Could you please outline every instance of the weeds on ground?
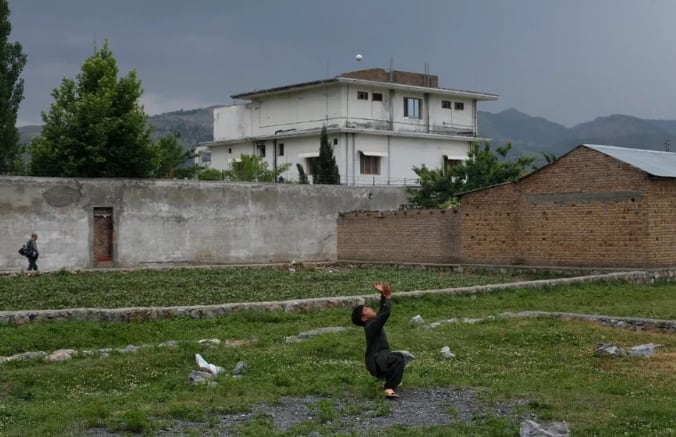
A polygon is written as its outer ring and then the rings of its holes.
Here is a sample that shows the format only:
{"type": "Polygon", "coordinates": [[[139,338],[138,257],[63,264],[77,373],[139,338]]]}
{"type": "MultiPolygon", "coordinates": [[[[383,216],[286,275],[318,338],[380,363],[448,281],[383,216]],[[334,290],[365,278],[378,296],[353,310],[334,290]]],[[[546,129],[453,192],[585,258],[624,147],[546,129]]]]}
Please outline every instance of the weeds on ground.
{"type": "MultiPolygon", "coordinates": [[[[379,404],[381,384],[369,376],[363,365],[364,332],[350,325],[349,310],[333,310],[309,313],[242,312],[211,320],[179,319],[127,324],[66,322],[16,326],[0,326],[0,356],[35,350],[122,348],[129,344],[154,346],[131,353],[112,352],[108,357],[78,355],[71,361],[51,363],[39,360],[0,363],[0,435],[23,436],[28,428],[36,435],[69,435],[100,427],[127,433],[154,434],[178,421],[198,424],[193,430],[219,429],[221,415],[251,412],[258,403],[278,403],[282,397],[324,396],[315,406],[315,416],[286,433],[319,431],[330,436],[332,423],[344,414],[356,411],[351,405],[337,411],[328,399],[342,399],[379,404]],[[241,379],[226,373],[216,377],[217,386],[189,384],[187,375],[196,368],[195,353],[230,371],[238,361],[247,361],[247,371],[241,379]],[[285,343],[284,338],[307,330],[328,326],[345,326],[346,331],[314,337],[298,343],[285,343]],[[209,338],[257,340],[239,347],[200,345],[197,340],[209,338]],[[157,347],[159,343],[171,340],[185,340],[175,348],[157,347]]],[[[410,350],[417,357],[405,374],[405,389],[432,387],[479,390],[489,413],[476,416],[473,422],[421,428],[392,427],[388,435],[515,435],[518,431],[518,420],[490,413],[492,405],[518,402],[514,414],[524,418],[533,415],[542,421],[567,420],[573,435],[672,435],[676,426],[676,368],[676,338],[674,334],[616,329],[588,323],[550,319],[508,319],[499,317],[499,312],[536,309],[675,319],[676,288],[673,284],[648,287],[599,284],[551,289],[508,291],[482,296],[432,296],[421,298],[395,297],[393,314],[388,323],[388,335],[394,348],[410,350]],[[613,343],[624,348],[650,342],[660,345],[656,356],[649,358],[605,358],[592,355],[596,343],[613,343]],[[481,322],[444,324],[434,329],[410,325],[409,320],[419,313],[428,323],[455,317],[482,317],[481,322]],[[457,357],[452,360],[442,359],[439,350],[448,345],[457,357]]],[[[284,435],[265,414],[233,428],[242,435],[284,435]]],[[[372,414],[390,414],[385,410],[375,409],[372,414]]]]}
{"type": "Polygon", "coordinates": [[[528,274],[465,274],[443,269],[405,269],[388,266],[368,268],[352,268],[348,266],[330,266],[307,268],[299,266],[295,268],[237,268],[203,269],[149,270],[102,272],[71,272],[65,271],[36,275],[22,275],[0,278],[0,311],[27,309],[51,309],[95,307],[100,308],[201,305],[257,301],[270,301],[322,297],[371,294],[371,282],[386,279],[399,291],[440,289],[548,278],[553,277],[552,273],[546,271],[528,274]]]}

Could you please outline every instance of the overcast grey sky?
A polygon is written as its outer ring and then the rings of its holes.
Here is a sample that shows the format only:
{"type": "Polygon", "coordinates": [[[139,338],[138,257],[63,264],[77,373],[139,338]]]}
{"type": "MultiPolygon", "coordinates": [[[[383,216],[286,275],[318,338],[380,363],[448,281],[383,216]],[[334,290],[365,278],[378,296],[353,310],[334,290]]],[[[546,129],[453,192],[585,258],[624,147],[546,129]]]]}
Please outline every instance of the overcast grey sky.
{"type": "Polygon", "coordinates": [[[122,74],[135,69],[144,89],[143,105],[148,114],[231,103],[230,94],[335,76],[343,72],[374,67],[388,68],[392,58],[395,69],[423,72],[426,63],[443,87],[500,94],[500,101],[482,103],[478,109],[495,113],[513,107],[528,114],[543,117],[568,126],[616,113],[656,119],[676,119],[676,0],[218,0],[9,0],[13,30],[9,40],[20,42],[29,60],[24,70],[25,96],[19,115],[19,125],[41,123],[40,112],[48,110],[53,89],[59,86],[63,77],[75,78],[84,60],[107,38],[122,74]],[[363,62],[356,63],[355,54],[364,54],[363,62]]]}

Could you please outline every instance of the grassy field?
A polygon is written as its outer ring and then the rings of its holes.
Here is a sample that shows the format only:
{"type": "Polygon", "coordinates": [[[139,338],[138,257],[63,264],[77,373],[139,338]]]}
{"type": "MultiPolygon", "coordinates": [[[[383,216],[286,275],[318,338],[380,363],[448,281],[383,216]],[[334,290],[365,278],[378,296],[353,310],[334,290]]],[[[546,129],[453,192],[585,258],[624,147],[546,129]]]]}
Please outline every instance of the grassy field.
{"type": "MultiPolygon", "coordinates": [[[[249,410],[259,402],[276,402],[283,396],[321,395],[329,399],[348,399],[348,410],[368,400],[386,410],[388,405],[380,400],[379,382],[369,376],[363,366],[363,332],[350,325],[348,310],[332,310],[306,314],[246,312],[209,320],[180,319],[128,324],[62,322],[19,326],[0,326],[0,357],[36,350],[122,348],[127,345],[156,344],[171,340],[184,340],[177,349],[154,347],[127,354],[114,352],[107,358],[80,356],[61,364],[32,360],[0,364],[0,435],[83,435],[87,429],[105,426],[114,431],[153,435],[176,421],[200,422],[191,435],[205,435],[218,431],[218,415],[249,410]],[[210,361],[231,370],[240,359],[248,363],[247,373],[241,379],[219,374],[216,387],[188,384],[187,375],[196,368],[194,354],[200,353],[210,361]],[[327,325],[349,327],[346,331],[318,336],[299,343],[286,343],[283,338],[327,325]],[[237,347],[199,345],[196,340],[211,338],[238,340],[257,339],[254,343],[237,347]]],[[[637,332],[580,322],[543,319],[506,319],[498,316],[502,311],[543,310],[676,319],[676,284],[637,286],[625,284],[588,284],[568,287],[505,291],[488,295],[405,298],[395,296],[393,314],[388,323],[388,335],[394,348],[410,350],[417,358],[405,374],[405,388],[436,387],[477,390],[486,406],[516,402],[519,417],[535,414],[541,422],[567,420],[573,435],[615,436],[620,435],[670,436],[676,431],[676,335],[649,331],[637,332]],[[661,345],[653,358],[598,358],[592,354],[596,343],[612,343],[624,348],[650,342],[661,345]],[[448,324],[432,329],[409,325],[409,320],[419,313],[428,323],[453,317],[483,317],[483,322],[448,324]],[[454,360],[441,360],[438,349],[447,345],[457,354],[454,360]]],[[[118,274],[77,274],[77,282],[68,274],[0,279],[2,309],[41,306],[40,290],[60,306],[130,306],[126,302],[162,304],[214,303],[225,296],[232,301],[294,297],[295,286],[321,294],[368,294],[370,281],[388,280],[399,290],[449,287],[458,284],[502,282],[507,279],[487,276],[463,277],[425,271],[376,269],[350,272],[303,272],[303,280],[288,272],[268,270],[209,272],[173,271],[118,274]],[[217,278],[221,286],[211,285],[198,302],[189,297],[205,288],[209,278],[217,278]],[[6,295],[16,292],[18,283],[24,291],[24,300],[6,295]],[[179,278],[185,273],[190,279],[203,278],[200,286],[179,278]]],[[[519,421],[487,413],[471,423],[412,429],[392,428],[389,435],[518,435],[519,421]]],[[[306,435],[313,431],[332,436],[331,411],[321,419],[299,424],[285,435],[306,435]]],[[[265,417],[236,428],[241,435],[281,435],[265,417]]]]}
{"type": "Polygon", "coordinates": [[[352,295],[359,295],[371,293],[370,283],[386,277],[397,291],[426,290],[557,277],[552,273],[546,271],[535,274],[462,274],[446,270],[398,269],[387,267],[362,269],[342,266],[328,266],[313,268],[298,268],[293,272],[286,268],[271,269],[249,268],[150,270],[75,273],[64,271],[47,274],[0,277],[0,310],[80,308],[84,307],[113,308],[136,306],[166,306],[199,305],[352,295]]]}

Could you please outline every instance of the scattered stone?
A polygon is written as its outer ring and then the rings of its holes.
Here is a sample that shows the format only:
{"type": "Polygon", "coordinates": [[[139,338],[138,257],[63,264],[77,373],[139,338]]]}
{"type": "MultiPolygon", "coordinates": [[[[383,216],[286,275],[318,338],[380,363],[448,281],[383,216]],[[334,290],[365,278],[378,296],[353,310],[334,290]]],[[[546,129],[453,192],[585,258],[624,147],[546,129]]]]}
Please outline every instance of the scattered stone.
{"type": "Polygon", "coordinates": [[[223,367],[217,366],[213,364],[208,363],[200,354],[195,354],[196,361],[198,366],[202,371],[211,373],[214,377],[225,370],[223,367]]]}
{"type": "Polygon", "coordinates": [[[632,356],[649,357],[654,355],[655,351],[656,345],[651,343],[647,343],[649,344],[645,344],[634,346],[628,351],[628,355],[632,356]]]}
{"type": "Polygon", "coordinates": [[[472,324],[483,321],[483,319],[481,318],[463,318],[463,322],[465,323],[472,324]]]}
{"type": "Polygon", "coordinates": [[[423,324],[425,323],[422,317],[419,314],[410,319],[409,323],[414,324],[423,324]]]}
{"type": "Polygon", "coordinates": [[[236,365],[232,371],[232,375],[235,376],[239,376],[243,374],[247,367],[247,363],[244,361],[239,361],[236,365]]]}
{"type": "Polygon", "coordinates": [[[600,356],[612,356],[617,357],[627,355],[623,349],[616,346],[612,344],[598,344],[595,350],[594,354],[600,356]]]}
{"type": "Polygon", "coordinates": [[[569,431],[566,421],[560,422],[554,422],[546,426],[543,426],[531,420],[526,420],[521,423],[519,437],[569,437],[569,431]]]}
{"type": "Polygon", "coordinates": [[[210,346],[213,346],[221,344],[221,340],[219,339],[213,338],[215,339],[203,339],[198,341],[199,344],[210,346]]]}
{"type": "Polygon", "coordinates": [[[38,351],[34,352],[27,352],[19,354],[9,357],[10,358],[6,361],[13,361],[26,360],[46,357],[47,353],[43,351],[38,351]]]}
{"type": "Polygon", "coordinates": [[[178,347],[180,342],[172,340],[171,341],[167,341],[159,344],[158,347],[178,347]]]}
{"type": "Polygon", "coordinates": [[[76,351],[72,349],[61,349],[53,352],[45,358],[46,361],[55,362],[66,361],[72,359],[72,355],[76,353],[76,351]]]}
{"type": "Polygon", "coordinates": [[[428,329],[433,329],[437,327],[442,325],[442,323],[440,322],[435,322],[425,325],[425,328],[428,329]]]}
{"type": "Polygon", "coordinates": [[[448,346],[444,346],[440,351],[441,354],[443,358],[447,359],[451,359],[455,358],[455,354],[451,352],[449,347],[448,346]]]}
{"type": "Polygon", "coordinates": [[[225,340],[223,343],[224,346],[229,347],[236,347],[254,344],[257,342],[257,339],[243,339],[241,340],[225,340]]]}
{"type": "Polygon", "coordinates": [[[126,347],[121,349],[117,349],[118,352],[121,353],[127,353],[134,352],[138,351],[139,347],[132,345],[127,345],[126,347]]]}
{"type": "Polygon", "coordinates": [[[285,337],[285,343],[291,343],[298,342],[311,337],[323,334],[330,333],[336,333],[341,332],[346,330],[348,328],[342,327],[326,327],[322,328],[319,328],[312,330],[302,332],[294,336],[289,336],[285,337]]]}
{"type": "Polygon", "coordinates": [[[204,383],[209,382],[210,379],[214,377],[215,376],[208,372],[198,371],[193,371],[189,374],[188,378],[191,383],[196,384],[204,383]]]}

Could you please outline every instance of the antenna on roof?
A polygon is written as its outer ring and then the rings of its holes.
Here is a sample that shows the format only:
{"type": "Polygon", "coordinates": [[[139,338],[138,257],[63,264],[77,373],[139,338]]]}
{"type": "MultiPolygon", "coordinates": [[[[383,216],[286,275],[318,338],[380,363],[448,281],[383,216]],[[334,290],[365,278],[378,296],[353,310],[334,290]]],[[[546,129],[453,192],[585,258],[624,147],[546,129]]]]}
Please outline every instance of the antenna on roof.
{"type": "Polygon", "coordinates": [[[425,63],[424,66],[424,85],[425,87],[429,87],[430,85],[430,79],[429,74],[430,72],[429,67],[429,63],[425,63]]]}
{"type": "Polygon", "coordinates": [[[393,67],[393,57],[390,57],[389,72],[389,81],[392,82],[393,82],[393,76],[394,72],[393,67]]]}

